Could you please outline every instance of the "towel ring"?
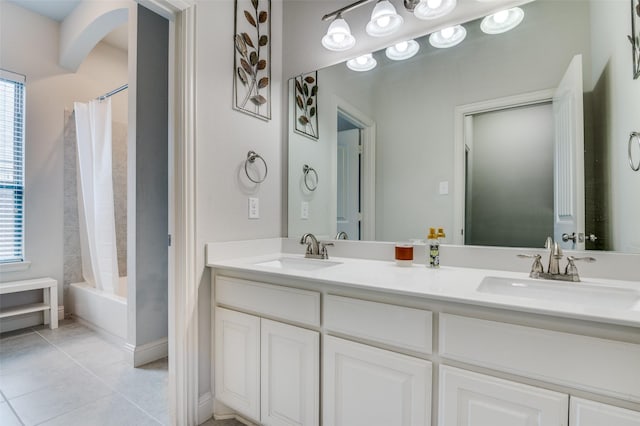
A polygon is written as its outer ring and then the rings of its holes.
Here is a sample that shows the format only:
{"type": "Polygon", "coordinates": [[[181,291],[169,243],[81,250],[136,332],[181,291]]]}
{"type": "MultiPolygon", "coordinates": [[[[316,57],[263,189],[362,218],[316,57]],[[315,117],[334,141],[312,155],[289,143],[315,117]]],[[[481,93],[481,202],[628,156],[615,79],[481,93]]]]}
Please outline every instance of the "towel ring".
{"type": "Polygon", "coordinates": [[[636,140],[639,147],[640,149],[640,132],[631,132],[630,137],[628,143],[628,154],[629,162],[630,166],[633,171],[639,171],[640,169],[640,158],[638,158],[637,164],[634,164],[634,161],[632,155],[632,143],[634,139],[636,140]]]}
{"type": "Polygon", "coordinates": [[[250,181],[258,184],[264,182],[267,176],[268,172],[268,167],[266,162],[263,157],[262,157],[254,151],[249,151],[244,166],[245,173],[250,181]],[[260,179],[255,179],[251,177],[248,171],[248,165],[249,163],[253,164],[257,158],[263,162],[265,170],[264,176],[260,179]]]}
{"type": "Polygon", "coordinates": [[[303,167],[304,179],[304,184],[309,191],[315,191],[317,188],[319,180],[318,175],[314,168],[310,167],[310,166],[305,164],[303,167]],[[308,177],[310,172],[312,171],[315,176],[315,184],[314,186],[310,186],[308,181],[308,177]]]}

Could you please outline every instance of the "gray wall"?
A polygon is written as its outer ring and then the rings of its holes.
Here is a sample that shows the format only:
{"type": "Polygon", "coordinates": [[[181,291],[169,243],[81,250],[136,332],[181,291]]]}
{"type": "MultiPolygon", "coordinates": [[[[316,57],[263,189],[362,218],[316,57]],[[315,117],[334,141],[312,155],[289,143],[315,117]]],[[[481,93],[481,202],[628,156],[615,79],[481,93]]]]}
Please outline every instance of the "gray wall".
{"type": "Polygon", "coordinates": [[[130,196],[135,198],[135,211],[129,211],[129,223],[136,222],[129,241],[135,238],[134,248],[129,244],[129,262],[130,304],[135,304],[135,311],[129,310],[129,322],[135,321],[135,335],[129,337],[137,347],[167,337],[168,333],[168,248],[167,244],[168,226],[168,62],[169,24],[167,20],[143,7],[138,5],[136,100],[136,133],[135,148],[129,150],[129,161],[135,161],[135,185],[130,196]]]}
{"type": "Polygon", "coordinates": [[[468,185],[465,220],[465,244],[520,247],[538,247],[543,245],[543,235],[553,236],[553,166],[554,150],[552,105],[545,104],[484,113],[473,116],[473,137],[468,155],[468,161],[472,185],[468,185]]]}

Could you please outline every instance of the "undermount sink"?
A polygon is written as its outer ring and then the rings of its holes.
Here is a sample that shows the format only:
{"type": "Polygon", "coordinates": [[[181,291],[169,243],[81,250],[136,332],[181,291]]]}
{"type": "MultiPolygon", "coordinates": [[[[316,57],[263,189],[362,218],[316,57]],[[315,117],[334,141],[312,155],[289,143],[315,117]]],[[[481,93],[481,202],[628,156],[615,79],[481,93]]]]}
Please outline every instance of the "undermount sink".
{"type": "Polygon", "coordinates": [[[297,258],[285,257],[280,258],[253,264],[256,266],[271,268],[281,270],[313,271],[323,269],[342,264],[340,262],[319,259],[297,258]]]}
{"type": "Polygon", "coordinates": [[[514,296],[535,299],[580,304],[615,309],[632,309],[637,303],[640,307],[640,292],[632,289],[595,285],[583,282],[575,283],[571,282],[551,281],[528,279],[519,279],[489,276],[484,278],[476,290],[480,292],[501,295],[514,296]]]}

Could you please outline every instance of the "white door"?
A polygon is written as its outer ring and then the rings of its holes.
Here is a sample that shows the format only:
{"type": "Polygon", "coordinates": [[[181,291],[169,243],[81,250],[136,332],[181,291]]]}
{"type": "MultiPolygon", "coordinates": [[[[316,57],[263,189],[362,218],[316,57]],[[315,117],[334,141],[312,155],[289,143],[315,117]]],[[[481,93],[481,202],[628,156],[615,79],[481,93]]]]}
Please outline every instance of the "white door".
{"type": "Polygon", "coordinates": [[[265,425],[283,426],[298,425],[313,426],[319,424],[319,336],[318,332],[264,319],[261,319],[261,422],[265,425]]]}
{"type": "Polygon", "coordinates": [[[439,413],[438,426],[567,426],[568,395],[542,389],[447,366],[440,366],[439,413]]]}
{"type": "Polygon", "coordinates": [[[352,129],[338,132],[337,163],[337,232],[345,231],[350,239],[355,240],[360,240],[360,149],[361,145],[360,136],[360,129],[352,129]]]}
{"type": "Polygon", "coordinates": [[[553,97],[553,103],[555,130],[554,190],[555,195],[554,206],[554,240],[558,242],[563,249],[585,250],[584,234],[585,230],[584,182],[584,144],[583,109],[582,55],[576,55],[572,60],[553,97]],[[562,242],[562,234],[572,235],[576,234],[576,241],[562,242]]]}
{"type": "Polygon", "coordinates": [[[260,384],[259,368],[260,364],[260,318],[253,316],[221,308],[215,308],[215,398],[244,415],[258,421],[260,414],[259,396],[260,384]]]}
{"type": "Polygon", "coordinates": [[[570,426],[640,426],[640,412],[616,407],[610,405],[578,398],[572,396],[570,403],[570,426]]]}
{"type": "Polygon", "coordinates": [[[329,336],[324,338],[323,362],[323,426],[399,426],[430,425],[431,407],[431,383],[432,367],[430,362],[420,359],[329,336]]]}

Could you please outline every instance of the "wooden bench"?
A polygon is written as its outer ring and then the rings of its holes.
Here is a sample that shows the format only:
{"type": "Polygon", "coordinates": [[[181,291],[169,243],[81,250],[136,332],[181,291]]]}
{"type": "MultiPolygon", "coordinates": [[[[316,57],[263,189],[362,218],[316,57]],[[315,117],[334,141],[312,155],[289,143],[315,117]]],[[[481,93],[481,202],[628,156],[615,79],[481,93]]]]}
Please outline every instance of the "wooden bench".
{"type": "Polygon", "coordinates": [[[34,279],[0,283],[0,295],[33,290],[43,289],[43,302],[16,306],[0,310],[0,319],[13,316],[42,311],[44,314],[44,323],[49,325],[51,329],[58,328],[58,301],[57,281],[51,278],[46,277],[34,279]]]}

